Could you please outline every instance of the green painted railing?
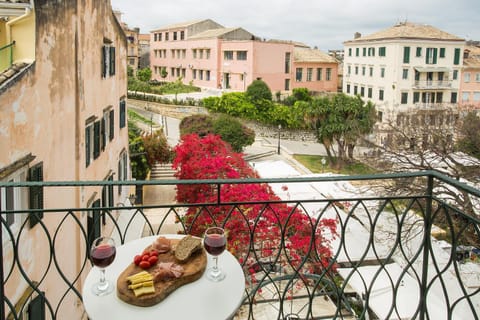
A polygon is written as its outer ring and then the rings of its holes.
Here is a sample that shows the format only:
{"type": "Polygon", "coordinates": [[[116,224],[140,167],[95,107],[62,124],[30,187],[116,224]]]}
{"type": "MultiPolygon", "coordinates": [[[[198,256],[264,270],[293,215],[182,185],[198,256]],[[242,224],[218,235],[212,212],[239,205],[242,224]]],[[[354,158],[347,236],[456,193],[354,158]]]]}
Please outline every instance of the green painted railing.
{"type": "Polygon", "coordinates": [[[86,251],[89,242],[96,232],[115,236],[120,244],[142,236],[162,233],[173,224],[180,232],[197,234],[202,228],[201,221],[211,219],[212,223],[242,231],[244,241],[242,249],[234,252],[244,270],[247,280],[243,304],[235,319],[262,319],[262,314],[273,319],[480,319],[480,190],[434,172],[427,172],[365,176],[331,176],[281,179],[128,181],[0,183],[0,191],[41,187],[45,192],[51,188],[60,191],[91,188],[116,188],[128,186],[143,186],[144,190],[158,186],[209,186],[218,196],[213,203],[164,203],[156,205],[103,205],[93,208],[45,208],[41,210],[1,210],[2,260],[2,303],[1,319],[20,319],[21,308],[34,299],[39,299],[47,319],[65,319],[71,316],[72,308],[79,319],[83,313],[81,285],[83,279],[91,267],[86,251]],[[268,184],[281,198],[261,202],[253,196],[246,201],[226,202],[223,195],[237,184],[268,184]],[[79,236],[82,249],[78,250],[78,266],[74,273],[63,266],[66,259],[71,259],[64,250],[57,251],[59,239],[71,236],[73,245],[79,236]],[[303,255],[293,256],[292,247],[294,237],[307,234],[303,255]],[[18,226],[11,224],[13,215],[37,217],[44,215],[33,228],[27,218],[18,226]],[[278,233],[265,231],[264,222],[277,216],[278,233]],[[44,250],[35,253],[28,240],[34,233],[44,250]],[[30,288],[21,297],[11,288],[18,285],[19,279],[30,288]],[[333,218],[336,222],[336,231],[326,228],[321,222],[333,218]],[[305,216],[304,225],[294,224],[294,215],[300,212],[305,216]],[[42,258],[35,255],[43,255],[43,262],[32,270],[31,263],[42,258]],[[52,280],[55,284],[55,291],[46,287],[52,280]],[[184,214],[193,208],[195,213],[187,218],[184,214]],[[150,218],[153,211],[157,215],[154,223],[150,218]],[[99,225],[97,232],[91,225],[99,225]],[[280,210],[288,215],[282,218],[280,210]]]}
{"type": "Polygon", "coordinates": [[[10,67],[13,63],[13,51],[15,43],[15,41],[13,41],[13,42],[2,47],[0,47],[0,72],[2,72],[10,67]]]}

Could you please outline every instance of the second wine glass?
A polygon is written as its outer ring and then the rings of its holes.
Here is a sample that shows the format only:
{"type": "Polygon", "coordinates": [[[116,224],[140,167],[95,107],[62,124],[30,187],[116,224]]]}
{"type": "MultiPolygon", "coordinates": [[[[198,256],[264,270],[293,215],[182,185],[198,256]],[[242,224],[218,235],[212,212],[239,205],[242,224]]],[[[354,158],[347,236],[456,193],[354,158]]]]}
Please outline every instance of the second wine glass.
{"type": "Polygon", "coordinates": [[[114,288],[113,282],[105,279],[105,268],[111,264],[114,260],[116,255],[116,250],[115,243],[113,239],[108,237],[99,237],[94,240],[91,246],[90,255],[91,260],[94,265],[100,268],[101,274],[100,281],[94,284],[92,289],[94,294],[99,296],[108,294],[112,292],[114,288]]]}
{"type": "Polygon", "coordinates": [[[224,229],[219,227],[210,227],[205,231],[204,238],[204,245],[205,249],[209,254],[213,256],[214,262],[213,267],[208,269],[206,274],[208,279],[216,282],[221,281],[225,278],[225,274],[218,266],[218,256],[223,253],[226,248],[226,243],[227,241],[224,229]]]}

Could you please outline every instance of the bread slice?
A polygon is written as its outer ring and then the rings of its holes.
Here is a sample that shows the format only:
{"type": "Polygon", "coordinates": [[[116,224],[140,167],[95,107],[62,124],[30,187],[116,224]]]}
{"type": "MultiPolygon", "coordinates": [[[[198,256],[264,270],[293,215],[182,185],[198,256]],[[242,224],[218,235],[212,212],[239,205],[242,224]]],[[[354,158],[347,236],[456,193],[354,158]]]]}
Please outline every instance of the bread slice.
{"type": "Polygon", "coordinates": [[[193,253],[202,248],[202,243],[201,239],[190,236],[192,235],[188,235],[186,236],[180,240],[175,249],[175,257],[179,262],[183,263],[187,261],[193,253]]]}

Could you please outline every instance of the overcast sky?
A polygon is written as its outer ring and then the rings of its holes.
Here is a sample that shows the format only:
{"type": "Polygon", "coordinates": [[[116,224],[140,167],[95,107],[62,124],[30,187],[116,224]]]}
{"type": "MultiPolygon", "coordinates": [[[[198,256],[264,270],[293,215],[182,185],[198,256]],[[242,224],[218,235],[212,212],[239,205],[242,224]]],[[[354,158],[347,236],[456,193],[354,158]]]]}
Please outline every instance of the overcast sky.
{"type": "Polygon", "coordinates": [[[148,33],[152,30],[171,24],[201,19],[211,19],[226,27],[241,27],[260,38],[300,41],[312,47],[316,46],[323,50],[343,48],[343,42],[352,39],[355,32],[367,35],[388,28],[401,21],[407,21],[424,24],[428,24],[467,40],[480,40],[480,0],[333,0],[329,1],[317,0],[242,0],[238,1],[224,0],[111,0],[113,9],[123,12],[122,19],[130,28],[139,27],[141,33],[148,33]]]}

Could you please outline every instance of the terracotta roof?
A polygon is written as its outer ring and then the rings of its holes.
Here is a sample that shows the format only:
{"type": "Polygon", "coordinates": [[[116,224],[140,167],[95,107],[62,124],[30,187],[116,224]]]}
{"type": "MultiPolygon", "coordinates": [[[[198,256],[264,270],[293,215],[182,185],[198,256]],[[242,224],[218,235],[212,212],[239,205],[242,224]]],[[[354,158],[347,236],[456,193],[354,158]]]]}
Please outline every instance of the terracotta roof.
{"type": "Polygon", "coordinates": [[[150,32],[165,30],[176,29],[185,28],[192,25],[205,21],[209,21],[211,19],[198,19],[200,20],[196,20],[178,23],[169,25],[159,28],[153,30],[150,32]]]}
{"type": "Polygon", "coordinates": [[[413,39],[436,40],[465,41],[465,40],[461,38],[438,29],[432,26],[424,24],[417,24],[409,22],[403,22],[395,25],[387,29],[365,36],[355,39],[347,41],[345,43],[369,41],[376,40],[399,39],[413,39]]]}
{"type": "MultiPolygon", "coordinates": [[[[230,28],[226,28],[212,29],[204,31],[189,37],[189,39],[205,39],[218,38],[231,32],[238,30],[240,30],[248,33],[248,31],[238,27],[234,27],[230,28]]],[[[250,35],[253,36],[253,35],[254,34],[250,35]]]]}
{"type": "Polygon", "coordinates": [[[480,47],[471,46],[467,46],[466,48],[465,46],[465,51],[468,51],[468,58],[464,58],[464,67],[471,68],[480,68],[480,47]]]}
{"type": "Polygon", "coordinates": [[[294,61],[297,62],[318,62],[333,63],[337,63],[338,61],[334,58],[326,53],[323,52],[317,49],[295,47],[294,52],[294,61]]]}
{"type": "Polygon", "coordinates": [[[150,40],[150,34],[139,34],[139,40],[148,41],[150,40]]]}
{"type": "Polygon", "coordinates": [[[292,44],[296,47],[302,47],[309,48],[309,46],[303,43],[295,41],[287,40],[273,39],[269,39],[268,42],[275,43],[279,43],[292,44]]]}

